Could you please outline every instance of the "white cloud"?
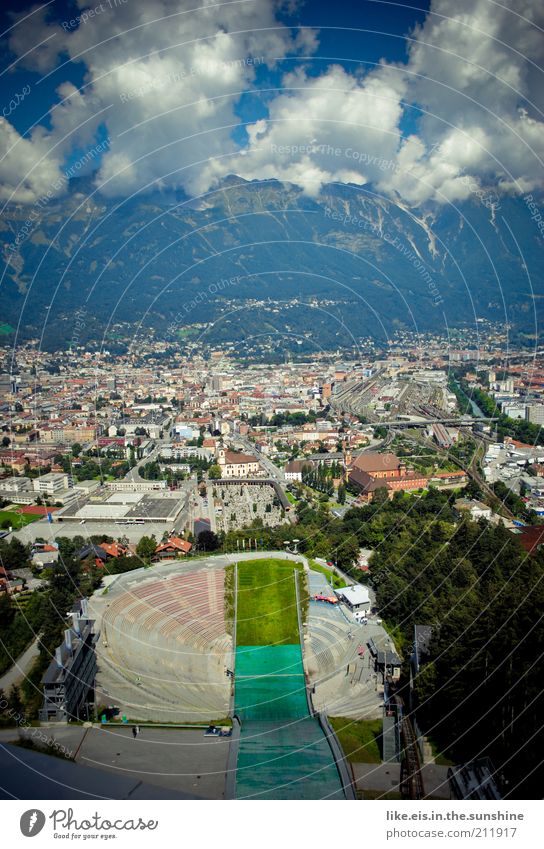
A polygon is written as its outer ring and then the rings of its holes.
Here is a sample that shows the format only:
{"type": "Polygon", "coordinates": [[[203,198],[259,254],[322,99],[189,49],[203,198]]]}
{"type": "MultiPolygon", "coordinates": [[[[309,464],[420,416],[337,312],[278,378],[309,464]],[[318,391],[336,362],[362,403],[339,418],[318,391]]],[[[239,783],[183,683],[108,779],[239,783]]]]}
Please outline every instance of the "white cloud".
{"type": "MultiPolygon", "coordinates": [[[[463,199],[466,195],[466,182],[459,178],[463,172],[473,175],[480,183],[501,186],[503,190],[522,190],[542,184],[544,149],[544,128],[541,110],[544,106],[542,75],[534,66],[542,64],[543,53],[541,27],[544,23],[544,7],[534,0],[521,0],[513,10],[487,0],[459,0],[454,6],[446,0],[433,0],[431,11],[422,27],[414,33],[407,66],[408,96],[425,111],[418,134],[426,149],[411,160],[408,178],[403,169],[382,184],[386,190],[398,192],[414,203],[433,196],[440,200],[463,199]]],[[[406,144],[400,152],[406,162],[412,147],[406,144]]]]}
{"type": "Polygon", "coordinates": [[[305,56],[317,50],[317,34],[311,30],[290,31],[275,19],[279,4],[270,0],[221,4],[199,0],[180,6],[179,0],[152,0],[144,4],[129,0],[82,21],[78,27],[48,23],[49,11],[42,10],[13,32],[9,46],[25,65],[45,73],[62,61],[85,62],[87,87],[79,93],[68,83],[59,90],[68,102],[52,110],[51,129],[38,128],[25,140],[8,124],[6,138],[15,150],[0,162],[1,197],[30,202],[57,173],[70,149],[90,144],[100,122],[106,124],[111,142],[97,179],[106,194],[128,194],[148,184],[183,187],[188,193],[200,194],[230,172],[249,179],[275,178],[298,184],[310,195],[317,195],[324,184],[333,181],[372,185],[415,206],[433,198],[440,202],[464,200],[475,184],[499,185],[503,191],[531,190],[542,183],[544,89],[538,65],[543,53],[540,26],[544,24],[544,8],[534,0],[519,0],[514,11],[488,0],[435,0],[423,25],[412,34],[407,64],[382,62],[363,77],[334,64],[315,77],[304,66],[283,75],[281,91],[268,99],[268,116],[247,127],[249,143],[242,151],[232,136],[241,92],[253,89],[258,64],[281,71],[283,57],[296,51],[305,56]],[[412,134],[404,138],[401,131],[415,104],[424,111],[412,134]],[[43,46],[31,49],[50,36],[43,46]]]}
{"type": "MultiPolygon", "coordinates": [[[[32,25],[16,27],[9,46],[25,66],[44,72],[69,59],[86,63],[86,85],[82,95],[63,86],[59,93],[70,100],[52,111],[52,129],[29,137],[19,167],[12,170],[22,143],[17,144],[9,166],[13,176],[5,191],[13,190],[16,178],[27,180],[24,168],[35,145],[38,159],[47,143],[55,152],[65,133],[71,133],[71,147],[87,143],[101,121],[107,125],[111,149],[105,154],[97,180],[106,194],[127,194],[149,184],[180,186],[193,193],[203,183],[200,174],[208,160],[224,157],[239,150],[232,138],[233,127],[241,122],[234,111],[242,91],[252,88],[258,66],[274,67],[288,53],[316,49],[316,34],[310,30],[297,37],[275,19],[276,5],[268,0],[221,3],[199,0],[180,6],[179,0],[151,0],[142,5],[131,0],[121,5],[100,4],[103,10],[73,26],[68,21],[53,25],[47,22],[47,12],[41,11],[32,17],[32,25]],[[32,50],[34,45],[52,35],[46,50],[32,50]]],[[[32,203],[32,184],[14,194],[12,199],[32,203]]],[[[70,143],[61,142],[60,152],[68,150],[70,143]]],[[[83,15],[88,4],[78,0],[83,15]]]]}
{"type": "Polygon", "coordinates": [[[454,7],[446,0],[434,0],[425,24],[413,32],[407,65],[382,63],[361,79],[338,67],[328,68],[318,79],[301,71],[285,76],[284,89],[269,105],[269,118],[250,127],[248,151],[228,162],[212,162],[202,173],[201,186],[231,171],[250,179],[274,177],[300,185],[309,194],[314,195],[329,181],[372,183],[380,190],[416,206],[432,198],[441,203],[465,200],[480,185],[495,186],[500,191],[526,191],[543,185],[544,131],[540,109],[544,107],[542,72],[537,68],[543,54],[540,26],[544,24],[544,7],[527,0],[517,5],[515,12],[485,0],[460,0],[454,7]],[[415,134],[402,139],[402,119],[412,115],[411,104],[423,111],[415,134]]]}
{"type": "Polygon", "coordinates": [[[63,156],[59,151],[56,155],[50,151],[50,143],[46,133],[41,130],[36,131],[31,139],[23,138],[7,120],[0,118],[0,200],[5,203],[14,200],[24,204],[31,204],[51,192],[53,197],[59,194],[65,189],[61,179],[63,156]]]}
{"type": "Polygon", "coordinates": [[[311,77],[301,70],[286,75],[282,81],[283,92],[270,102],[268,119],[260,121],[248,128],[249,144],[247,151],[229,162],[213,162],[202,175],[203,183],[228,172],[237,173],[249,179],[273,177],[300,185],[310,195],[317,195],[322,185],[332,180],[362,184],[376,179],[381,172],[379,162],[390,160],[395,156],[399,138],[398,124],[401,118],[400,85],[395,86],[395,79],[381,72],[359,79],[349,74],[341,66],[332,66],[319,77],[311,77]]]}

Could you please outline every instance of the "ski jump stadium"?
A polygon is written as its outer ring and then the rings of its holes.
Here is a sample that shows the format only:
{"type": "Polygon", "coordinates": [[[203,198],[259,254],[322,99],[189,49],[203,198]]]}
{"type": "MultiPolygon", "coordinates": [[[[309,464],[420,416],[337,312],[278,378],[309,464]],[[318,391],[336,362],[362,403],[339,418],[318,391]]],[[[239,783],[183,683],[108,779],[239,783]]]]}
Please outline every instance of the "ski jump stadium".
{"type": "Polygon", "coordinates": [[[382,639],[381,625],[372,621],[360,626],[346,606],[316,602],[314,597],[334,595],[325,575],[311,570],[304,557],[283,552],[250,553],[164,563],[108,578],[90,600],[90,611],[98,634],[97,655],[96,704],[115,708],[131,722],[164,724],[170,726],[220,724],[232,719],[225,783],[226,798],[313,799],[353,799],[354,793],[348,765],[327,717],[381,718],[384,704],[364,645],[369,639],[382,639]]]}

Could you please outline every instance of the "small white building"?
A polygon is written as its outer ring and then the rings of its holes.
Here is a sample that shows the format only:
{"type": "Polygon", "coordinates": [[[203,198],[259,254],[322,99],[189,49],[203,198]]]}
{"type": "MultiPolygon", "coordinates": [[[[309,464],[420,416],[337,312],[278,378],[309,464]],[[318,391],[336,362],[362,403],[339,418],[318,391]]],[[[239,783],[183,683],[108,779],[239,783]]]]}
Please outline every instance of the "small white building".
{"type": "Polygon", "coordinates": [[[286,481],[295,481],[302,482],[302,469],[305,461],[299,460],[293,460],[285,465],[284,469],[284,473],[286,481]]]}
{"type": "Polygon", "coordinates": [[[473,520],[477,520],[483,518],[490,520],[493,512],[489,506],[480,501],[472,499],[464,499],[462,498],[455,501],[455,508],[461,512],[467,512],[473,520]]]}
{"type": "Polygon", "coordinates": [[[100,485],[100,482],[96,480],[83,480],[85,481],[80,481],[74,484],[74,489],[78,495],[89,495],[99,489],[100,485]]]}
{"type": "Polygon", "coordinates": [[[363,610],[366,612],[370,610],[371,603],[368,587],[358,584],[335,590],[337,596],[341,602],[346,604],[352,611],[358,611],[363,610]]]}

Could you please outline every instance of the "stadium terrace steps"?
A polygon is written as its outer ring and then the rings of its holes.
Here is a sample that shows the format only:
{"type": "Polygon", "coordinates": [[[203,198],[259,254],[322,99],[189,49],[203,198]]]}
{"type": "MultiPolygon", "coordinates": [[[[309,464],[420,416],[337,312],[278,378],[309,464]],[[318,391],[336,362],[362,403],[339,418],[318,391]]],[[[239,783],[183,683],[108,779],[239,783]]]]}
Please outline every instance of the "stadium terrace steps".
{"type": "Polygon", "coordinates": [[[115,701],[140,711],[136,718],[175,721],[216,718],[229,712],[230,683],[225,676],[225,668],[230,662],[232,640],[227,633],[224,615],[224,569],[209,569],[162,577],[144,575],[140,583],[134,580],[116,587],[111,599],[103,610],[98,660],[99,669],[98,684],[115,701]]]}

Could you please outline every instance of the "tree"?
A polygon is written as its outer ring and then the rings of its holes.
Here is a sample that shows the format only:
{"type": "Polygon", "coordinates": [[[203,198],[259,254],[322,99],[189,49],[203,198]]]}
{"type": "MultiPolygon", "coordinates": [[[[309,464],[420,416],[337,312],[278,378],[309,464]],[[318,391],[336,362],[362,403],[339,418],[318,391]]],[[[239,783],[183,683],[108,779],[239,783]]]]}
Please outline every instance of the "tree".
{"type": "Polygon", "coordinates": [[[2,446],[6,448],[9,447],[9,446],[11,442],[10,438],[6,436],[5,435],[2,439],[2,446]]]}
{"type": "Polygon", "coordinates": [[[338,503],[343,504],[345,504],[346,498],[346,488],[344,484],[340,484],[338,488],[338,496],[337,494],[338,503]]]}
{"type": "Polygon", "coordinates": [[[374,492],[372,503],[379,505],[385,504],[389,499],[388,495],[389,491],[386,486],[379,486],[374,492]]]}
{"type": "Polygon", "coordinates": [[[219,465],[215,464],[213,465],[212,465],[208,471],[208,478],[212,480],[220,479],[221,477],[221,470],[219,465]]]}
{"type": "Polygon", "coordinates": [[[334,553],[336,562],[340,568],[347,570],[354,564],[358,557],[359,553],[359,544],[356,538],[348,537],[338,546],[334,553]]]}
{"type": "Polygon", "coordinates": [[[206,551],[212,551],[216,550],[219,546],[219,540],[217,536],[213,531],[208,530],[204,530],[199,533],[197,540],[198,545],[201,550],[206,551]]]}
{"type": "Polygon", "coordinates": [[[74,457],[78,457],[81,453],[82,449],[82,445],[81,444],[77,442],[73,444],[71,448],[72,454],[74,457]]]}
{"type": "Polygon", "coordinates": [[[11,603],[9,595],[3,592],[0,596],[0,631],[5,634],[5,633],[13,621],[15,615],[15,611],[11,603]]]}
{"type": "Polygon", "coordinates": [[[480,486],[472,479],[470,479],[465,488],[465,493],[467,498],[481,499],[482,493],[480,486]]]}
{"type": "Polygon", "coordinates": [[[136,549],[136,555],[146,562],[150,562],[152,557],[155,552],[157,545],[157,540],[153,534],[151,537],[143,536],[138,543],[136,549]]]}
{"type": "Polygon", "coordinates": [[[15,571],[28,565],[28,551],[26,546],[18,539],[13,537],[8,545],[3,541],[0,542],[0,562],[7,568],[15,571]]]}

